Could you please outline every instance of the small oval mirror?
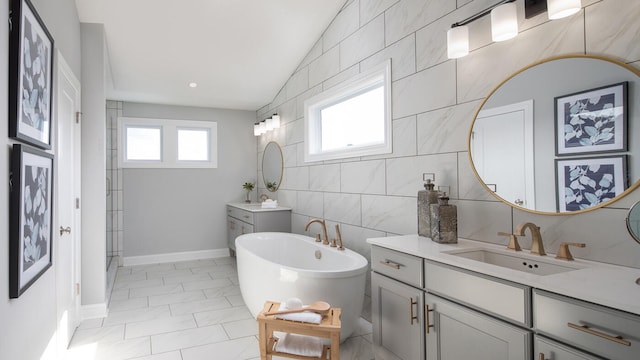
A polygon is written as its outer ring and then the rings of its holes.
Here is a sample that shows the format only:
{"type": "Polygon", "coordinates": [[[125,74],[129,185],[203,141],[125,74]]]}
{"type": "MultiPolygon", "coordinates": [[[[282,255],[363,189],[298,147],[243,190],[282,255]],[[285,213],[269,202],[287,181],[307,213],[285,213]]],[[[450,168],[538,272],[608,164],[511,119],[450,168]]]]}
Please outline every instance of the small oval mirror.
{"type": "Polygon", "coordinates": [[[633,205],[630,209],[626,219],[627,228],[632,237],[640,244],[640,201],[633,205]]]}
{"type": "Polygon", "coordinates": [[[283,158],[281,149],[277,142],[270,141],[265,148],[262,160],[262,168],[264,184],[268,191],[274,192],[277,191],[281,183],[283,174],[283,158]]]}

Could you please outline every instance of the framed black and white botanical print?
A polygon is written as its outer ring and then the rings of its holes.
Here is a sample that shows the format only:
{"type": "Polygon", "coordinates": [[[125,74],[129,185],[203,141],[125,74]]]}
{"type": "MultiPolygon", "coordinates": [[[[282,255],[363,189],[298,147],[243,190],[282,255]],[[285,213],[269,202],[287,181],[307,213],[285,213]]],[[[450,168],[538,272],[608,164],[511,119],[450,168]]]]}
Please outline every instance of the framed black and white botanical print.
{"type": "Polygon", "coordinates": [[[560,156],[564,155],[607,152],[623,152],[627,150],[627,120],[628,116],[627,101],[627,82],[615,84],[555,98],[556,155],[560,156]]]}
{"type": "Polygon", "coordinates": [[[617,156],[563,159],[556,159],[556,178],[558,211],[562,212],[583,210],[611,200],[626,190],[628,184],[626,171],[627,159],[626,154],[617,156]]]}
{"type": "Polygon", "coordinates": [[[52,226],[53,182],[53,155],[21,144],[14,144],[12,154],[10,189],[10,239],[9,254],[10,298],[17,298],[43,274],[52,264],[52,226]]]}
{"type": "Polygon", "coordinates": [[[10,15],[9,64],[9,136],[43,149],[51,149],[53,58],[54,40],[29,0],[11,0],[10,15]]]}

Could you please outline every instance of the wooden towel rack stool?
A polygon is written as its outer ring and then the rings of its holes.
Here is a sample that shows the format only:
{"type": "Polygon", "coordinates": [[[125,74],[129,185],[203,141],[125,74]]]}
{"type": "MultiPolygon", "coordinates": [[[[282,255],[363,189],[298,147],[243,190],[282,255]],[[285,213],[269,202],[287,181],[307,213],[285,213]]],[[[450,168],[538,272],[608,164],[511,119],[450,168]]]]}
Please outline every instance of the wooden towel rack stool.
{"type": "Polygon", "coordinates": [[[340,356],[339,352],[341,324],[340,316],[341,312],[341,308],[331,308],[326,315],[324,315],[320,324],[307,323],[278,319],[273,315],[266,316],[265,313],[278,310],[280,306],[280,302],[266,301],[262,311],[257,318],[259,329],[259,340],[261,360],[271,360],[273,355],[297,359],[319,359],[326,360],[328,355],[330,360],[339,360],[340,356]],[[330,345],[324,345],[322,357],[316,358],[285,353],[275,351],[273,347],[275,339],[273,335],[274,331],[318,337],[330,339],[330,345]]]}

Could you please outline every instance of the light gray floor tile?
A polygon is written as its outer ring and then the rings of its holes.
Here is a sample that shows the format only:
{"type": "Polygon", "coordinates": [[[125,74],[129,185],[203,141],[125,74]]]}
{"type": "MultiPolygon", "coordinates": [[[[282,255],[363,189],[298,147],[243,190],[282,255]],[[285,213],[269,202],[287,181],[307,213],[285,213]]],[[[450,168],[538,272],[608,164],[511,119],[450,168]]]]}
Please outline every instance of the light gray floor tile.
{"type": "Polygon", "coordinates": [[[198,327],[192,315],[185,315],[187,316],[169,317],[126,324],[125,333],[125,338],[129,339],[138,337],[147,336],[183,330],[195,328],[198,327]]]}
{"type": "Polygon", "coordinates": [[[258,325],[256,320],[252,318],[253,319],[249,319],[234,321],[222,324],[222,325],[230,339],[233,339],[255,335],[258,335],[258,325]]]}
{"type": "Polygon", "coordinates": [[[188,269],[201,267],[208,266],[212,266],[217,265],[216,261],[213,259],[200,259],[202,260],[198,260],[179,262],[175,263],[175,268],[178,269],[188,269]]]}
{"type": "Polygon", "coordinates": [[[255,358],[260,356],[258,342],[255,337],[246,337],[248,338],[243,338],[195,347],[182,350],[183,360],[212,360],[212,354],[216,354],[215,357],[216,360],[238,360],[255,358]]]}
{"type": "Polygon", "coordinates": [[[70,348],[67,358],[69,360],[122,360],[136,358],[150,354],[150,340],[148,337],[142,338],[128,340],[110,341],[97,342],[86,346],[78,346],[70,348]]]}
{"type": "Polygon", "coordinates": [[[129,297],[132,298],[145,297],[150,296],[171,294],[176,293],[185,292],[185,290],[182,285],[183,284],[177,283],[179,284],[164,285],[148,287],[140,288],[130,289],[129,297]]]}
{"type": "Polygon", "coordinates": [[[183,284],[185,291],[200,290],[220,288],[232,285],[232,284],[228,278],[218,278],[220,279],[200,281],[185,283],[183,284]]]}
{"type": "MultiPolygon", "coordinates": [[[[259,350],[257,338],[257,323],[244,304],[238,284],[235,258],[221,258],[119,268],[111,299],[109,314],[106,318],[86,321],[77,329],[70,345],[69,357],[65,360],[193,360],[204,359],[226,360],[237,359],[259,359],[259,350]]],[[[341,345],[341,359],[373,359],[371,344],[372,340],[371,324],[364,319],[360,319],[354,334],[341,345]]]]}
{"type": "Polygon", "coordinates": [[[228,340],[227,336],[221,325],[214,325],[211,326],[174,332],[151,336],[152,353],[155,354],[180,349],[204,345],[218,342],[228,340]]]}
{"type": "Polygon", "coordinates": [[[205,289],[204,292],[207,298],[213,298],[217,297],[237,295],[241,295],[240,287],[237,285],[228,285],[230,286],[218,287],[220,288],[205,289]]]}
{"type": "Polygon", "coordinates": [[[163,318],[172,316],[168,305],[160,305],[162,306],[151,307],[147,307],[139,309],[120,311],[110,311],[109,316],[104,319],[104,326],[109,326],[128,323],[133,323],[141,321],[145,321],[163,318]]]}
{"type": "Polygon", "coordinates": [[[136,309],[140,309],[145,308],[149,306],[148,297],[138,298],[122,300],[115,300],[110,302],[109,307],[109,312],[115,312],[136,309]]]}
{"type": "Polygon", "coordinates": [[[194,316],[199,327],[212,325],[217,324],[222,324],[234,321],[252,319],[254,318],[246,307],[234,307],[220,310],[208,311],[195,313],[194,316]]]}
{"type": "Polygon", "coordinates": [[[173,304],[189,302],[194,301],[201,300],[206,298],[204,294],[200,289],[196,291],[191,291],[173,294],[162,295],[152,296],[149,297],[149,306],[154,306],[168,304],[173,304]]]}
{"type": "Polygon", "coordinates": [[[82,329],[76,330],[71,342],[71,346],[80,346],[102,342],[107,342],[121,340],[125,339],[124,338],[125,325],[118,326],[112,326],[88,329],[82,329]]]}
{"type": "Polygon", "coordinates": [[[177,316],[194,313],[206,311],[217,310],[226,308],[230,308],[232,305],[226,298],[222,297],[222,298],[207,299],[194,301],[190,302],[176,303],[170,305],[172,315],[177,316]]]}
{"type": "Polygon", "coordinates": [[[233,306],[241,306],[245,305],[244,301],[241,295],[239,294],[240,295],[235,295],[225,296],[232,305],[233,306]]]}
{"type": "Polygon", "coordinates": [[[114,285],[114,289],[128,289],[146,287],[163,285],[161,277],[156,279],[132,280],[116,281],[114,285]]]}
{"type": "Polygon", "coordinates": [[[183,360],[182,356],[180,351],[170,351],[172,352],[168,352],[159,354],[133,358],[130,360],[183,360]]]}
{"type": "Polygon", "coordinates": [[[173,284],[181,283],[185,283],[197,281],[204,281],[212,279],[209,273],[205,273],[193,274],[189,269],[187,274],[183,274],[175,275],[173,274],[164,276],[163,278],[166,285],[173,284]]]}

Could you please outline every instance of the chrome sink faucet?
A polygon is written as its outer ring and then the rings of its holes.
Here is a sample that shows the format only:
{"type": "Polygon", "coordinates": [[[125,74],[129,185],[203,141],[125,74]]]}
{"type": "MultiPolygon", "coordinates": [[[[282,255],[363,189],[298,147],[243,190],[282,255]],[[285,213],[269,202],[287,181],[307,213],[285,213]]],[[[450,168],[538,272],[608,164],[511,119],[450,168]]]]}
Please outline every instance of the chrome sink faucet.
{"type": "Polygon", "coordinates": [[[532,254],[537,254],[541,256],[546,255],[543,244],[540,231],[540,227],[539,227],[533,223],[529,222],[525,222],[518,225],[515,231],[515,235],[520,236],[524,236],[526,228],[530,229],[532,240],[531,250],[530,250],[532,254]]]}
{"type": "Polygon", "coordinates": [[[304,230],[307,231],[311,224],[315,222],[321,224],[323,233],[323,243],[324,245],[328,245],[329,243],[326,226],[325,221],[321,219],[312,219],[306,223],[304,230]]]}

